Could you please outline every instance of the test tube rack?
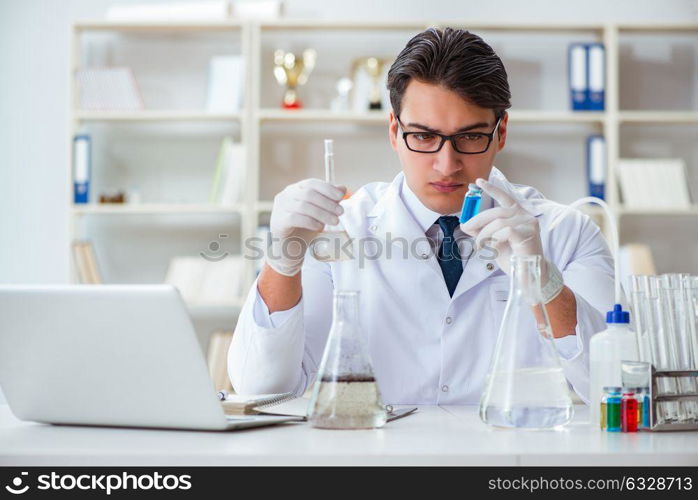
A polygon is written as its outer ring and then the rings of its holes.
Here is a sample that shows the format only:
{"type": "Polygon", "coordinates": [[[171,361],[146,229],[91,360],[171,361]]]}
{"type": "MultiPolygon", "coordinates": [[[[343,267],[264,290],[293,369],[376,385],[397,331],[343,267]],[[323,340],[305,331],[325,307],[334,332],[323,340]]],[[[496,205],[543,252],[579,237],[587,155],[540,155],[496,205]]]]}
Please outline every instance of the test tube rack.
{"type": "Polygon", "coordinates": [[[695,415],[693,421],[675,422],[668,422],[660,421],[659,414],[659,405],[666,402],[696,401],[698,406],[698,392],[682,392],[681,385],[687,385],[698,388],[698,370],[657,370],[650,362],[636,362],[622,361],[622,367],[623,385],[636,385],[634,380],[628,382],[627,378],[634,379],[641,375],[648,382],[650,403],[650,425],[648,431],[689,431],[698,430],[698,414],[695,415]],[[692,380],[693,384],[677,384],[677,393],[667,394],[660,390],[660,380],[664,378],[679,378],[692,380]]]}

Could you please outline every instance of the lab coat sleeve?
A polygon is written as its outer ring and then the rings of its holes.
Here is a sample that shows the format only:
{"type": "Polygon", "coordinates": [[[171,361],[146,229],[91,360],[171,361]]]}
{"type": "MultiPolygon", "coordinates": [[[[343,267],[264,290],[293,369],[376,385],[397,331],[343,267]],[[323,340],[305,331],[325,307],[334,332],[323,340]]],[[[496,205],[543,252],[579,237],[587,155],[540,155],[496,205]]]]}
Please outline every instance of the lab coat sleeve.
{"type": "Polygon", "coordinates": [[[600,230],[587,216],[577,213],[573,217],[570,232],[578,237],[571,237],[566,241],[576,243],[568,254],[562,262],[556,263],[562,272],[565,285],[574,293],[576,301],[577,319],[575,334],[560,339],[556,339],[555,343],[561,358],[562,366],[567,379],[581,399],[588,403],[589,387],[589,341],[594,334],[605,329],[605,311],[611,307],[614,301],[614,279],[613,258],[600,230]]]}
{"type": "Polygon", "coordinates": [[[331,322],[331,309],[333,285],[329,265],[317,261],[308,255],[302,270],[302,297],[299,303],[291,309],[270,314],[266,305],[259,294],[256,280],[249,293],[240,314],[228,354],[228,373],[234,389],[238,394],[254,394],[292,392],[300,396],[312,382],[317,372],[331,322]]]}

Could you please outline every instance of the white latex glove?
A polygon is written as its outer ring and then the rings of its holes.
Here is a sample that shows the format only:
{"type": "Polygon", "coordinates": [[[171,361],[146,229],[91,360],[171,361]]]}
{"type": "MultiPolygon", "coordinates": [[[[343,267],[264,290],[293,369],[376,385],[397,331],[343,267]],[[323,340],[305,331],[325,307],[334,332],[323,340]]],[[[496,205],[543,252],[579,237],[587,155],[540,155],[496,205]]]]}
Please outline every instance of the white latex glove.
{"type": "Polygon", "coordinates": [[[346,187],[333,185],[319,179],[306,179],[290,185],[275,196],[271,213],[270,230],[272,241],[266,257],[267,264],[278,273],[288,276],[294,276],[300,271],[308,245],[326,225],[336,225],[339,221],[338,216],[344,212],[339,203],[346,191],[346,187]]]}
{"type": "Polygon", "coordinates": [[[500,206],[482,212],[460,226],[461,230],[476,239],[474,248],[479,249],[485,246],[496,249],[497,253],[496,262],[505,273],[510,274],[510,258],[514,255],[541,255],[541,276],[542,286],[546,284],[548,276],[547,262],[544,257],[539,225],[537,218],[528,212],[509,194],[502,189],[483,179],[477,179],[476,183],[481,189],[498,202],[500,206]]]}

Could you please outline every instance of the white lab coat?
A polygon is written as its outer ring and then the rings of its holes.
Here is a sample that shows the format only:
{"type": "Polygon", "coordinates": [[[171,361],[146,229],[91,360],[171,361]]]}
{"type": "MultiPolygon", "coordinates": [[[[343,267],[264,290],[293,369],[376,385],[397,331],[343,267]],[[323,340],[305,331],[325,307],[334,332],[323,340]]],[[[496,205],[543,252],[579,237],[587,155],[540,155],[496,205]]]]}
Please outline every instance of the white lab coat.
{"type": "MultiPolygon", "coordinates": [[[[315,380],[331,324],[333,288],[360,290],[361,327],[384,402],[388,404],[477,404],[481,397],[507,299],[509,279],[491,259],[492,251],[484,249],[470,257],[452,297],[448,293],[442,273],[431,246],[400,196],[405,176],[400,172],[391,183],[368,183],[342,204],[345,210],[339,222],[352,238],[373,238],[373,249],[382,246],[384,250],[373,260],[365,259],[360,270],[356,260],[322,263],[308,254],[302,269],[303,296],[295,308],[270,315],[254,284],[241,311],[228,356],[228,372],[235,390],[241,394],[292,392],[300,394],[315,380]],[[404,258],[403,245],[394,241],[401,237],[412,243],[414,249],[404,258]],[[390,233],[393,241],[390,259],[385,249],[386,239],[390,233]]],[[[565,283],[575,294],[577,306],[577,334],[555,340],[567,379],[582,399],[587,400],[589,381],[589,340],[593,334],[605,328],[603,313],[613,304],[613,260],[601,231],[587,216],[573,209],[552,232],[546,228],[564,206],[545,199],[533,188],[510,184],[500,171],[493,167],[489,180],[513,194],[528,211],[539,218],[544,255],[561,270],[565,283]]]]}

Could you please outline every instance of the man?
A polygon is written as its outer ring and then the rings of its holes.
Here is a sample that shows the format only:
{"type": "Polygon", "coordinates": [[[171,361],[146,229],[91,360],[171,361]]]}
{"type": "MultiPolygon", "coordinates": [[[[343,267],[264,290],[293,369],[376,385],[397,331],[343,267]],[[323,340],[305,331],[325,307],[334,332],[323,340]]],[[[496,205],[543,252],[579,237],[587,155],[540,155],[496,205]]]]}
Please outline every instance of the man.
{"type": "Polygon", "coordinates": [[[333,289],[360,290],[361,327],[384,401],[391,404],[476,404],[480,399],[506,303],[511,255],[541,255],[541,288],[567,381],[585,399],[589,388],[589,337],[605,328],[602,314],[613,302],[612,257],[598,228],[587,216],[571,210],[552,231],[547,226],[564,209],[529,187],[511,185],[492,164],[506,144],[510,95],[506,72],[499,57],[480,37],[462,30],[431,28],[411,39],[392,65],[388,76],[391,104],[389,139],[404,168],[391,183],[372,183],[359,189],[350,199],[342,200],[345,189],[311,178],[289,186],[275,197],[271,218],[272,250],[241,312],[229,354],[229,376],[239,393],[303,392],[315,379],[331,323],[333,289]],[[294,244],[304,250],[326,225],[345,230],[355,242],[371,242],[375,251],[357,266],[357,260],[322,262],[308,252],[290,251],[294,244]],[[469,184],[477,181],[484,191],[480,214],[459,227],[457,217],[469,184]]]}

